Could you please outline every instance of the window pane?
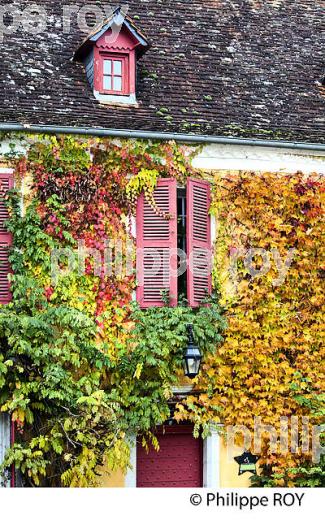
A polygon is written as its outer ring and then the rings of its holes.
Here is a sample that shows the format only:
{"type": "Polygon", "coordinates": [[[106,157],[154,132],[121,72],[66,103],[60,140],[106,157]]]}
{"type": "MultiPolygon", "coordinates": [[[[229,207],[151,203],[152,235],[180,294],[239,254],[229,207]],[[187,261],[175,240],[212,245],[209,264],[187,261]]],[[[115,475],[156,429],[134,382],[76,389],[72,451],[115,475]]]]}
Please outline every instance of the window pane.
{"type": "Polygon", "coordinates": [[[117,75],[122,75],[122,62],[120,61],[114,61],[114,74],[117,75]]]}
{"type": "Polygon", "coordinates": [[[104,80],[103,84],[104,90],[112,90],[112,80],[111,76],[104,76],[104,80]]]}
{"type": "Polygon", "coordinates": [[[114,77],[114,85],[113,90],[116,91],[121,91],[122,89],[122,78],[120,77],[114,77]]]}
{"type": "Polygon", "coordinates": [[[109,76],[112,72],[112,61],[110,60],[104,60],[104,74],[109,74],[109,76]]]}

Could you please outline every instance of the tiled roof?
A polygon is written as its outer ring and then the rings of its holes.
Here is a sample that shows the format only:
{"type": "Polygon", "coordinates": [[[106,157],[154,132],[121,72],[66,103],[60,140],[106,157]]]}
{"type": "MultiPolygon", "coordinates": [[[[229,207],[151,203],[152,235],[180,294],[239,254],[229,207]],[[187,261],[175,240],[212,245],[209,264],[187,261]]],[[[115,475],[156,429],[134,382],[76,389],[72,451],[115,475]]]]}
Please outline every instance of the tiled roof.
{"type": "MultiPolygon", "coordinates": [[[[76,18],[71,15],[71,32],[65,35],[62,28],[63,7],[68,5],[82,7],[86,5],[107,6],[108,2],[73,0],[43,0],[37,3],[47,11],[47,30],[35,36],[20,29],[10,35],[4,35],[0,48],[0,122],[170,132],[249,137],[316,142],[325,142],[324,89],[319,85],[324,75],[324,9],[322,0],[128,0],[128,14],[152,46],[139,62],[138,93],[139,108],[122,108],[100,105],[94,98],[86,77],[83,65],[72,60],[75,51],[87,35],[79,29],[76,18]]],[[[15,0],[15,4],[22,11],[31,2],[15,0]]]]}

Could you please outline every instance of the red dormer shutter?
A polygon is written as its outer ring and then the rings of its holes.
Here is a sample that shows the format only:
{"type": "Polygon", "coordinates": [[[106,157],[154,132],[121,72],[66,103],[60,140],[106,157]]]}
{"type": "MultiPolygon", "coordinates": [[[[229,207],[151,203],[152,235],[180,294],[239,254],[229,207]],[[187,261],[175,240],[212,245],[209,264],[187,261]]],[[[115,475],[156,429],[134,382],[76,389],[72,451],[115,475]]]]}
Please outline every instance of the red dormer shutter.
{"type": "Polygon", "coordinates": [[[176,179],[162,179],[158,181],[154,196],[157,207],[165,214],[169,214],[171,218],[167,219],[155,212],[142,194],[139,199],[137,210],[137,278],[138,282],[137,295],[137,300],[142,308],[164,305],[160,293],[165,290],[169,291],[171,305],[177,305],[177,189],[176,179]]]}
{"type": "Polygon", "coordinates": [[[211,201],[211,191],[210,184],[205,181],[189,179],[187,185],[187,240],[188,262],[187,278],[188,288],[188,297],[189,305],[193,307],[197,307],[207,295],[211,293],[212,286],[211,267],[211,225],[209,212],[211,201]]]}
{"type": "Polygon", "coordinates": [[[9,256],[9,249],[12,243],[12,239],[11,235],[7,230],[4,224],[9,217],[8,211],[5,204],[4,197],[7,191],[13,187],[13,178],[11,174],[7,173],[1,173],[0,176],[0,303],[5,304],[9,303],[11,299],[10,287],[8,277],[10,271],[9,256]]]}

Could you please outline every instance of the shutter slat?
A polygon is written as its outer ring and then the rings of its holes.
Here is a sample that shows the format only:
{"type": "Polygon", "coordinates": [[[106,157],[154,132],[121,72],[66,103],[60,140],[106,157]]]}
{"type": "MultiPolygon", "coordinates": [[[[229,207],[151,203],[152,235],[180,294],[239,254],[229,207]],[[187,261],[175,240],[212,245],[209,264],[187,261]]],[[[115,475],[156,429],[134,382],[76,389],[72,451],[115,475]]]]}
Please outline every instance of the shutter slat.
{"type": "Polygon", "coordinates": [[[187,246],[189,258],[187,274],[188,288],[188,296],[189,304],[193,307],[198,306],[211,292],[212,287],[211,268],[211,225],[209,211],[211,201],[210,196],[211,189],[209,182],[189,179],[187,186],[187,198],[188,202],[187,209],[187,246]]]}
{"type": "Polygon", "coordinates": [[[11,299],[10,294],[10,286],[8,278],[8,274],[10,273],[9,254],[9,249],[11,245],[11,236],[9,235],[5,236],[2,232],[0,235],[0,303],[3,304],[9,303],[10,299],[11,299]]]}
{"type": "Polygon", "coordinates": [[[9,303],[11,299],[10,286],[8,278],[10,271],[9,256],[9,252],[12,242],[11,234],[6,229],[5,223],[9,217],[9,214],[5,202],[5,193],[13,187],[13,178],[12,174],[6,173],[1,173],[0,176],[0,304],[5,304],[9,303]]]}
{"type": "Polygon", "coordinates": [[[137,277],[138,281],[137,300],[142,308],[163,305],[161,292],[168,290],[171,298],[171,305],[177,305],[177,257],[174,251],[177,247],[177,228],[176,207],[177,187],[175,179],[163,179],[158,181],[157,187],[154,193],[155,202],[159,210],[164,214],[173,216],[169,220],[154,211],[143,195],[139,198],[137,210],[137,277]]]}
{"type": "Polygon", "coordinates": [[[7,231],[4,225],[5,222],[9,217],[8,211],[5,202],[4,198],[6,193],[10,188],[11,190],[9,175],[0,174],[0,233],[7,233],[7,231]]]}

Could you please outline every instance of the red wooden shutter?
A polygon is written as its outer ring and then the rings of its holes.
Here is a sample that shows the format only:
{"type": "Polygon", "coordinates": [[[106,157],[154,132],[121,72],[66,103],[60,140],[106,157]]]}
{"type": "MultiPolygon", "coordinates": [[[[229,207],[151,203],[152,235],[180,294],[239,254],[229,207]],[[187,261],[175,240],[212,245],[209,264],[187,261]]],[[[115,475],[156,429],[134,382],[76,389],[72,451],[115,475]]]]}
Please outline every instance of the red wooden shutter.
{"type": "Polygon", "coordinates": [[[204,181],[188,179],[187,188],[187,240],[188,264],[187,274],[188,292],[188,299],[190,306],[194,307],[199,305],[206,296],[211,293],[212,286],[211,275],[211,223],[209,213],[211,198],[210,192],[211,192],[210,184],[204,181]]]}
{"type": "Polygon", "coordinates": [[[11,235],[7,230],[4,224],[9,217],[8,211],[5,204],[4,197],[7,191],[13,187],[13,178],[11,174],[5,174],[1,173],[0,176],[0,303],[5,304],[9,303],[11,299],[10,287],[8,277],[10,271],[9,256],[9,249],[12,243],[12,239],[11,235]]]}
{"type": "Polygon", "coordinates": [[[138,282],[137,295],[137,300],[142,308],[164,305],[160,293],[165,290],[169,291],[171,305],[177,304],[177,206],[177,185],[175,179],[162,179],[158,181],[154,196],[157,207],[165,214],[169,214],[171,218],[167,219],[155,212],[142,194],[139,198],[137,210],[137,278],[138,282]]]}

